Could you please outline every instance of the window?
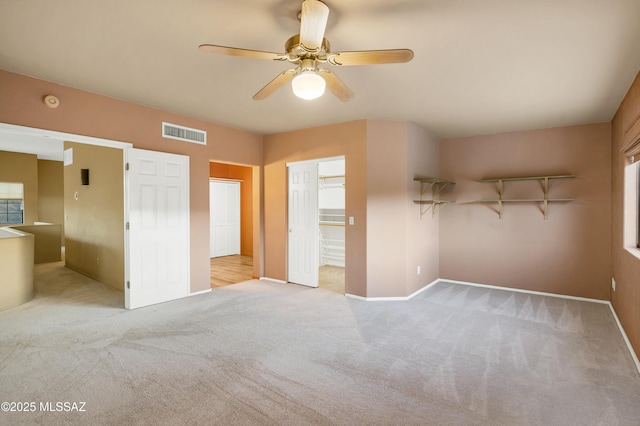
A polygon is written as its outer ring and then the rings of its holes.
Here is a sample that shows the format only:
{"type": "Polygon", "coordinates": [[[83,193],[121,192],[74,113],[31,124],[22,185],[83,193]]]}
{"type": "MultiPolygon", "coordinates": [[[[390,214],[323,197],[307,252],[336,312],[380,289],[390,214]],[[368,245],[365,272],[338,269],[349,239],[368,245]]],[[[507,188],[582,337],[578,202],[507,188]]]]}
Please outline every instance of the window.
{"type": "Polygon", "coordinates": [[[10,183],[0,182],[0,224],[20,224],[24,223],[24,211],[23,188],[23,183],[10,183]]]}
{"type": "Polygon", "coordinates": [[[640,228],[640,161],[625,166],[624,182],[623,235],[623,243],[625,248],[631,253],[640,258],[640,228]]]}

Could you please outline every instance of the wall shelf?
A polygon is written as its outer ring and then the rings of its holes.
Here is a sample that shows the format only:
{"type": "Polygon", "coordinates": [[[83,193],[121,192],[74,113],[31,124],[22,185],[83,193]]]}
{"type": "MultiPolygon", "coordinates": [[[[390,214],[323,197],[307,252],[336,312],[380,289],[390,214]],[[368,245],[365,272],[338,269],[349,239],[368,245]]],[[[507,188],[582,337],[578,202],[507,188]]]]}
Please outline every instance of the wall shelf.
{"type": "Polygon", "coordinates": [[[554,202],[568,202],[573,201],[573,199],[565,198],[549,198],[549,189],[551,180],[564,179],[571,179],[575,178],[575,175],[550,175],[548,176],[522,177],[514,178],[503,178],[483,179],[478,182],[485,183],[498,183],[498,199],[484,200],[477,200],[477,202],[484,203],[497,203],[499,217],[501,220],[503,213],[503,203],[543,203],[544,220],[548,219],[548,204],[554,202]],[[541,181],[543,184],[543,198],[515,199],[503,198],[504,192],[504,186],[505,182],[514,182],[516,181],[541,181]]]}
{"type": "Polygon", "coordinates": [[[430,210],[432,211],[432,218],[444,205],[454,203],[454,201],[444,200],[439,199],[439,194],[446,186],[455,184],[455,182],[450,181],[438,178],[415,178],[414,181],[419,182],[420,186],[419,195],[419,199],[413,202],[420,205],[420,218],[430,210]],[[431,199],[425,199],[424,197],[430,187],[431,191],[431,199]]]}

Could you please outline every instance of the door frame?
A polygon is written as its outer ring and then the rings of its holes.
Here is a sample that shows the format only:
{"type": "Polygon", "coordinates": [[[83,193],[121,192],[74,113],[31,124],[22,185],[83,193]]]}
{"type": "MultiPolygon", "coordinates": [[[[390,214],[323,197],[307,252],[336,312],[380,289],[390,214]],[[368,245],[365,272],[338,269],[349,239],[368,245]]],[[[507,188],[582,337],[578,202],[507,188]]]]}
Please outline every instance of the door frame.
{"type": "Polygon", "coordinates": [[[211,252],[211,248],[214,243],[213,240],[213,236],[211,233],[211,227],[213,223],[213,218],[214,218],[212,206],[212,186],[216,183],[224,183],[237,184],[238,188],[238,201],[237,205],[238,209],[238,255],[242,254],[242,201],[242,180],[237,179],[217,178],[209,178],[209,192],[210,196],[209,203],[210,242],[209,253],[210,251],[210,259],[214,257],[211,252]]]}
{"type": "MultiPolygon", "coordinates": [[[[125,225],[128,219],[128,195],[127,190],[128,184],[126,171],[125,171],[127,152],[128,148],[133,148],[133,144],[129,142],[118,141],[69,133],[30,127],[16,125],[5,123],[0,123],[0,133],[5,134],[14,134],[32,137],[42,139],[42,143],[51,143],[51,140],[59,141],[64,144],[64,141],[114,148],[123,150],[123,161],[122,165],[123,183],[124,208],[122,213],[125,225]]],[[[128,266],[129,254],[128,246],[124,240],[124,276],[121,278],[125,287],[128,275],[129,276],[128,266]]],[[[64,153],[64,146],[63,144],[60,151],[64,153]]],[[[126,228],[124,231],[126,241],[126,228]]],[[[123,306],[124,304],[124,293],[123,295],[123,306]]]]}
{"type": "MultiPolygon", "coordinates": [[[[289,261],[289,236],[288,232],[289,226],[289,170],[290,166],[301,165],[314,164],[318,165],[319,163],[340,160],[346,160],[346,155],[338,155],[340,156],[325,157],[300,161],[288,162],[285,164],[287,177],[286,181],[287,185],[286,190],[287,195],[286,198],[286,209],[287,213],[286,222],[286,228],[287,232],[286,239],[286,282],[289,283],[290,268],[289,261]]],[[[319,269],[320,264],[319,256],[315,256],[315,265],[316,269],[319,269]]],[[[316,216],[318,216],[318,207],[316,202],[316,216]]],[[[345,239],[345,247],[346,245],[346,237],[345,239]]],[[[319,240],[318,245],[319,247],[319,240]]],[[[346,268],[346,261],[345,266],[346,268]]]]}
{"type": "MultiPolygon", "coordinates": [[[[56,140],[61,142],[68,141],[92,145],[115,148],[123,150],[123,162],[122,164],[124,207],[122,212],[126,228],[126,224],[129,220],[129,195],[128,190],[129,184],[126,171],[127,153],[129,148],[134,148],[133,143],[88,136],[24,126],[0,122],[0,134],[14,134],[33,137],[42,139],[42,143],[51,143],[51,140],[56,140]]],[[[123,241],[124,249],[124,273],[122,280],[125,287],[129,276],[130,252],[128,245],[126,229],[124,230],[125,240],[123,241]]],[[[192,293],[189,287],[188,296],[200,293],[192,293]]],[[[123,306],[124,308],[125,296],[123,290],[123,306]]],[[[64,151],[63,145],[60,152],[64,151]]],[[[191,266],[189,262],[189,271],[191,266]]]]}

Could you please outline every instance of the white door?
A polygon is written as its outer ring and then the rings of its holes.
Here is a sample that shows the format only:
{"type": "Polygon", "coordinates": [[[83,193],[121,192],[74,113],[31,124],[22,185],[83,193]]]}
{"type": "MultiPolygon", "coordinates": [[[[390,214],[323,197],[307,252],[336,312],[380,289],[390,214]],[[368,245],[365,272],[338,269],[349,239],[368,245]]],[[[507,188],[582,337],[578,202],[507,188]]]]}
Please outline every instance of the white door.
{"type": "Polygon", "coordinates": [[[288,208],[288,281],[313,287],[318,287],[318,269],[319,257],[318,248],[319,244],[318,237],[318,175],[316,162],[289,164],[288,208]]]}
{"type": "Polygon", "coordinates": [[[216,257],[240,254],[240,182],[220,181],[212,180],[210,183],[210,257],[216,257]]]}
{"type": "Polygon", "coordinates": [[[125,292],[125,308],[131,309],[163,302],[188,296],[190,279],[189,226],[189,158],[185,156],[130,148],[127,153],[128,157],[129,169],[127,173],[128,192],[128,277],[125,292]]]}

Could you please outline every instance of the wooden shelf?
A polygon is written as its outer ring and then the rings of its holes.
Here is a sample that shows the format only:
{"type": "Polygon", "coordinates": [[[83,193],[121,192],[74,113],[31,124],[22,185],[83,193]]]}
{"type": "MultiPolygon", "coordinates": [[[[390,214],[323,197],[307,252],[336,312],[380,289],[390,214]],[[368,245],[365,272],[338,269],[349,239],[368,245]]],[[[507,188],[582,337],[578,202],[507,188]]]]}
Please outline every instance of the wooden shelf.
{"type": "Polygon", "coordinates": [[[551,180],[560,179],[571,179],[575,178],[575,175],[550,175],[548,176],[520,177],[484,179],[478,181],[484,183],[498,183],[498,199],[486,200],[477,200],[477,202],[486,203],[498,203],[498,212],[500,220],[503,214],[503,203],[543,203],[543,211],[545,221],[548,217],[548,203],[553,202],[568,202],[573,201],[573,199],[565,198],[549,198],[549,188],[551,180]],[[543,198],[519,199],[507,199],[503,198],[505,182],[514,182],[517,181],[543,181],[543,198]]]}
{"type": "Polygon", "coordinates": [[[454,201],[445,200],[441,200],[438,198],[440,193],[446,186],[455,184],[455,182],[450,181],[438,178],[416,178],[413,180],[420,183],[419,198],[418,200],[414,200],[414,203],[421,205],[420,214],[420,218],[430,210],[432,211],[432,217],[446,204],[454,203],[454,201]],[[427,191],[429,186],[431,190],[431,198],[427,199],[423,198],[427,191]],[[421,206],[428,206],[425,208],[421,206]]]}

